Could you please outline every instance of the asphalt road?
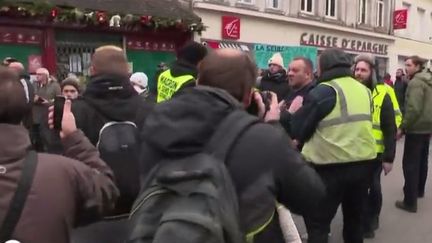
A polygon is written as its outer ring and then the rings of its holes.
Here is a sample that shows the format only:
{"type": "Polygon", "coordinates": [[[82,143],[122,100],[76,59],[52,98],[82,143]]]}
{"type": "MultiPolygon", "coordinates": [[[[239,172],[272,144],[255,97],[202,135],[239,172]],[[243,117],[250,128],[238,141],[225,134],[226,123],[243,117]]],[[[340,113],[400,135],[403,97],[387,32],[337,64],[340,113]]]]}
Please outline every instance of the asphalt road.
{"type": "MultiPolygon", "coordinates": [[[[414,214],[408,213],[395,208],[394,204],[396,200],[401,200],[403,197],[403,192],[402,190],[404,181],[402,169],[403,141],[398,142],[397,155],[395,162],[395,166],[392,172],[387,176],[382,176],[383,198],[383,207],[380,219],[380,228],[376,233],[375,239],[365,240],[365,243],[432,243],[432,184],[430,180],[427,182],[425,198],[418,200],[418,213],[414,214]]],[[[340,210],[333,221],[330,243],[343,243],[342,236],[342,216],[340,210]]],[[[301,234],[305,234],[305,228],[301,218],[295,216],[295,221],[301,234]]],[[[432,162],[432,147],[431,145],[429,156],[429,161],[432,162]]],[[[432,170],[429,166],[429,173],[432,178],[432,170]]]]}

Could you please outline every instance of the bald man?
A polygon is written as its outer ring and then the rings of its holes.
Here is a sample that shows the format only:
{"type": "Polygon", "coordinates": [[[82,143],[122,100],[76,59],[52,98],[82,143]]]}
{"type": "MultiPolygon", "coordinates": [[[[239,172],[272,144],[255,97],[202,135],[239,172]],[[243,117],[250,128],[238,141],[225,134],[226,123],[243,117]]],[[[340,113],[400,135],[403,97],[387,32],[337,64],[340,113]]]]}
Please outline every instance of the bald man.
{"type": "MultiPolygon", "coordinates": [[[[142,132],[142,142],[141,153],[143,154],[141,163],[144,175],[166,158],[174,159],[187,158],[203,150],[224,119],[235,112],[239,119],[232,122],[233,128],[238,120],[254,119],[243,110],[250,105],[252,98],[259,104],[259,115],[262,121],[247,128],[235,141],[224,161],[232,178],[239,201],[241,228],[247,232],[247,237],[257,243],[283,243],[284,239],[275,212],[275,201],[277,200],[295,213],[302,214],[311,210],[324,194],[324,186],[319,177],[302,159],[299,153],[290,147],[291,141],[281,128],[275,127],[280,113],[276,97],[273,93],[270,110],[266,112],[260,95],[252,91],[257,73],[256,65],[247,54],[234,50],[226,49],[212,52],[202,62],[199,69],[198,87],[181,90],[170,100],[156,106],[154,111],[148,117],[142,132]]],[[[135,230],[145,227],[133,218],[135,230]]],[[[222,133],[231,134],[228,128],[222,133]]],[[[227,144],[225,140],[219,144],[227,144]]]]}
{"type": "MultiPolygon", "coordinates": [[[[82,98],[74,100],[72,108],[78,126],[94,145],[98,144],[102,128],[108,127],[112,128],[111,124],[124,124],[119,127],[133,123],[138,129],[130,138],[138,137],[139,131],[147,115],[151,110],[151,106],[142,99],[130,83],[128,63],[124,50],[115,46],[102,46],[96,50],[92,58],[90,70],[91,76],[82,98]]],[[[120,188],[121,197],[117,203],[116,208],[110,215],[117,216],[116,220],[105,221],[77,230],[72,236],[73,242],[86,243],[102,242],[107,243],[123,242],[127,231],[126,219],[132,205],[139,191],[139,176],[138,159],[134,159],[135,153],[128,154],[129,157],[113,156],[106,155],[106,150],[101,150],[101,146],[98,146],[102,158],[110,165],[117,165],[113,170],[120,188]],[[131,188],[126,192],[121,190],[123,185],[131,188]],[[123,181],[124,173],[128,174],[127,182],[123,181]]],[[[109,134],[108,142],[117,141],[124,141],[121,136],[125,135],[124,130],[118,131],[109,134]]],[[[132,131],[128,125],[126,131],[132,131]]]]}

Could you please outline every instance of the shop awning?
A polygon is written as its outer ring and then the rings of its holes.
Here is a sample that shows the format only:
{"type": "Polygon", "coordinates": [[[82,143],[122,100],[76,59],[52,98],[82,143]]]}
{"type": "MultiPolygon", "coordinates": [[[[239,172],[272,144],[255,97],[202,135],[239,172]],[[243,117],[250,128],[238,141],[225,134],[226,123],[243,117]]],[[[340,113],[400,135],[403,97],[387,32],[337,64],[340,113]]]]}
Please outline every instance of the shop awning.
{"type": "MultiPolygon", "coordinates": [[[[181,19],[199,22],[200,18],[189,9],[184,7],[178,0],[48,0],[47,2],[60,6],[65,6],[74,7],[82,9],[88,9],[106,11],[121,14],[130,14],[142,16],[148,16],[161,17],[173,19],[181,19]]],[[[22,2],[34,2],[32,1],[19,1],[22,2]]]]}

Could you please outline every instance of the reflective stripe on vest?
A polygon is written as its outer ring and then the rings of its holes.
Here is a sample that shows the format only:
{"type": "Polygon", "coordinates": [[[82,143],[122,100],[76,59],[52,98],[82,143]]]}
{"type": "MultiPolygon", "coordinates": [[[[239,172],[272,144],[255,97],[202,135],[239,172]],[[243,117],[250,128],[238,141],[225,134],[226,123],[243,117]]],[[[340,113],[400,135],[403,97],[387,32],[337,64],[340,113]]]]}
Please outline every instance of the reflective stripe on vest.
{"type": "Polygon", "coordinates": [[[249,243],[253,243],[254,241],[255,236],[264,231],[267,227],[273,221],[275,214],[276,210],[274,210],[270,218],[262,225],[256,229],[249,232],[246,236],[246,242],[249,243]]]}
{"type": "MultiPolygon", "coordinates": [[[[340,117],[335,118],[327,120],[322,120],[324,121],[320,122],[319,127],[326,127],[333,126],[346,123],[361,121],[370,121],[371,119],[371,115],[369,114],[357,114],[349,115],[348,112],[348,107],[345,95],[342,89],[337,83],[332,81],[325,85],[328,85],[332,87],[337,91],[339,100],[340,108],[340,113],[341,113],[340,117]]],[[[371,99],[370,94],[368,91],[369,99],[371,99]]]]}
{"type": "Polygon", "coordinates": [[[376,141],[376,147],[377,153],[383,153],[385,148],[384,145],[384,137],[381,128],[381,111],[384,99],[387,93],[387,90],[384,85],[380,84],[377,84],[373,90],[373,111],[372,115],[373,129],[373,134],[376,141]]]}
{"type": "Polygon", "coordinates": [[[177,77],[173,77],[171,73],[171,70],[167,70],[160,74],[160,75],[158,79],[157,88],[157,103],[158,103],[171,99],[171,98],[174,94],[176,92],[187,82],[195,78],[191,75],[185,75],[177,77]]]}
{"type": "Polygon", "coordinates": [[[396,126],[399,128],[401,124],[403,119],[401,109],[400,111],[400,106],[398,102],[397,97],[393,88],[393,87],[390,86],[386,84],[383,84],[386,89],[386,93],[389,94],[390,97],[392,102],[395,114],[395,116],[396,126]]]}
{"type": "Polygon", "coordinates": [[[317,129],[311,139],[305,143],[302,153],[305,156],[306,160],[315,164],[329,164],[346,163],[370,160],[374,159],[376,155],[375,140],[373,136],[372,121],[372,106],[371,95],[369,89],[351,77],[342,77],[319,85],[327,85],[333,88],[336,92],[336,104],[332,111],[319,124],[317,129]]]}

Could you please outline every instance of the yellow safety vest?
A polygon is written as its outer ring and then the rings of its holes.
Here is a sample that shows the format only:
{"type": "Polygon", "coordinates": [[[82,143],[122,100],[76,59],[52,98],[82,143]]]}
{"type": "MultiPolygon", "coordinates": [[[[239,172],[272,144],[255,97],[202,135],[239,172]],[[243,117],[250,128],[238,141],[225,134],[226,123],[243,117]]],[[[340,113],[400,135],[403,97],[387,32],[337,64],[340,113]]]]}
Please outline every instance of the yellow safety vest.
{"type": "Polygon", "coordinates": [[[171,99],[171,98],[174,94],[176,92],[187,82],[195,78],[191,75],[185,75],[177,77],[173,77],[171,73],[171,70],[167,70],[160,74],[160,75],[158,79],[157,88],[157,103],[160,103],[167,100],[171,99]]]}
{"type": "Polygon", "coordinates": [[[387,94],[389,94],[390,97],[392,102],[395,114],[396,124],[399,129],[403,119],[401,110],[398,102],[397,97],[394,90],[390,85],[384,84],[385,88],[386,88],[387,94]]]}
{"type": "Polygon", "coordinates": [[[322,83],[319,85],[327,85],[333,88],[336,92],[336,103],[331,113],[326,116],[319,124],[315,133],[309,141],[305,143],[302,153],[306,160],[318,165],[345,163],[369,160],[376,158],[375,140],[373,136],[371,111],[372,107],[371,95],[369,89],[351,77],[343,77],[327,82],[322,83]]]}
{"type": "MultiPolygon", "coordinates": [[[[383,133],[381,129],[381,111],[384,99],[387,93],[391,97],[389,98],[393,97],[389,91],[394,93],[393,88],[386,84],[379,84],[374,87],[373,93],[373,114],[372,118],[373,124],[373,134],[376,141],[376,145],[377,153],[383,153],[385,149],[384,142],[384,137],[383,133]]],[[[394,112],[395,112],[395,121],[397,126],[399,127],[401,123],[402,115],[399,109],[398,104],[396,99],[396,103],[392,100],[394,112]]]]}

